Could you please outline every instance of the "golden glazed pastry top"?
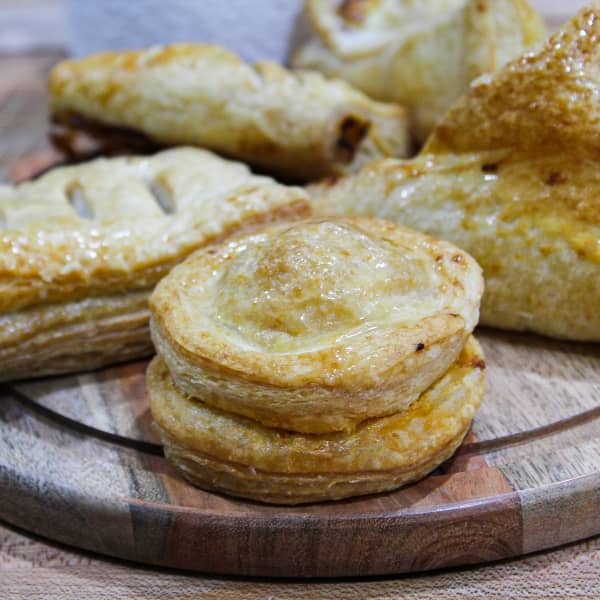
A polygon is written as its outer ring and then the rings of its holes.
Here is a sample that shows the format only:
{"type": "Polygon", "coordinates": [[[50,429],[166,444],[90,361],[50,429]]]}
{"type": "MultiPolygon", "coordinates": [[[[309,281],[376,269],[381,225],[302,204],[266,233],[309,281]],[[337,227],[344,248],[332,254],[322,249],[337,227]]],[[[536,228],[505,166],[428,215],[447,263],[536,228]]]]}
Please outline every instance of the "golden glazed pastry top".
{"type": "Polygon", "coordinates": [[[160,283],[151,298],[152,328],[156,347],[167,363],[177,385],[190,394],[225,410],[240,413],[270,425],[308,432],[348,429],[365,418],[394,412],[406,406],[443,373],[456,358],[477,321],[482,282],[479,266],[464,252],[455,247],[382,220],[356,218],[271,225],[251,235],[239,236],[193,255],[160,283]]]}
{"type": "Polygon", "coordinates": [[[600,341],[600,177],[597,165],[600,157],[600,114],[597,102],[600,95],[600,9],[596,7],[583,10],[540,48],[525,54],[494,75],[479,78],[439,124],[420,155],[411,161],[378,161],[364,168],[358,175],[310,188],[316,214],[367,215],[390,219],[451,241],[472,254],[483,268],[487,287],[482,304],[482,323],[507,329],[528,330],[562,338],[600,341]]]}
{"type": "Polygon", "coordinates": [[[111,52],[59,63],[50,74],[49,91],[51,111],[56,122],[78,126],[98,124],[134,130],[163,145],[189,144],[208,148],[292,180],[314,180],[324,175],[348,172],[371,160],[388,156],[406,156],[409,150],[406,114],[401,106],[375,102],[343,81],[326,80],[320,73],[293,73],[274,63],[246,64],[235,54],[221,47],[205,44],[176,44],[139,51],[111,52]]]}
{"type": "Polygon", "coordinates": [[[542,20],[524,0],[346,0],[305,0],[306,14],[314,36],[292,56],[292,64],[297,67],[317,69],[328,75],[345,79],[374,98],[401,103],[410,110],[413,129],[418,140],[422,142],[456,99],[466,90],[473,79],[484,73],[491,73],[545,36],[542,20]]]}
{"type": "Polygon", "coordinates": [[[101,159],[77,166],[58,168],[33,181],[14,187],[0,185],[0,313],[13,312],[35,305],[78,299],[91,295],[115,294],[123,290],[149,288],[171,267],[194,249],[247,224],[307,213],[306,193],[301,189],[285,187],[268,178],[253,175],[244,165],[223,160],[203,150],[182,148],[163,152],[151,157],[101,159]]]}
{"type": "Polygon", "coordinates": [[[598,102],[600,79],[598,68],[600,61],[600,11],[597,5],[582,11],[538,49],[524,54],[492,77],[484,76],[473,82],[466,94],[455,104],[434,131],[423,152],[428,153],[454,153],[509,149],[542,156],[553,153],[574,154],[594,158],[600,156],[600,139],[599,135],[600,109],[598,102]]]}

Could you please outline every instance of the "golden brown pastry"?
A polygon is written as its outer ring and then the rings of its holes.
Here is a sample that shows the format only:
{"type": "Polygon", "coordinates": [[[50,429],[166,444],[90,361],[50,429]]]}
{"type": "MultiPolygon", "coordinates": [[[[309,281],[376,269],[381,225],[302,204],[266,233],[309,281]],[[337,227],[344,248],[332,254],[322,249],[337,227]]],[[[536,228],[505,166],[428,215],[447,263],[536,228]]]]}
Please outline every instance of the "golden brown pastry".
{"type": "Polygon", "coordinates": [[[145,158],[100,159],[86,164],[55,169],[37,180],[14,187],[0,185],[0,380],[90,368],[151,353],[147,299],[154,285],[171,267],[197,248],[252,224],[307,215],[307,195],[302,189],[285,187],[266,177],[255,176],[242,164],[229,162],[199,149],[181,148],[145,158]]]}
{"type": "Polygon", "coordinates": [[[158,145],[188,144],[205,147],[291,180],[314,180],[321,176],[349,172],[376,158],[407,155],[409,143],[405,110],[397,105],[375,102],[343,81],[328,81],[319,73],[292,73],[273,63],[265,62],[250,66],[225,48],[205,44],[180,44],[141,51],[115,52],[96,55],[84,59],[64,61],[54,68],[49,79],[50,105],[53,119],[67,127],[88,128],[94,135],[103,136],[102,127],[115,128],[120,136],[125,128],[143,134],[158,145]]]}
{"type": "Polygon", "coordinates": [[[545,36],[541,19],[524,0],[305,0],[305,11],[312,30],[312,38],[292,56],[292,66],[319,70],[330,76],[341,77],[374,98],[404,104],[410,111],[414,135],[422,142],[456,99],[465,92],[472,80],[483,73],[491,73],[545,36]]]}
{"type": "Polygon", "coordinates": [[[450,368],[477,323],[482,284],[480,268],[470,256],[454,246],[378,219],[355,218],[269,225],[256,233],[234,236],[219,246],[195,253],[163,279],[151,297],[152,337],[178,388],[216,408],[248,417],[269,426],[309,433],[349,430],[365,419],[387,415],[403,410],[450,368]]]}
{"type": "Polygon", "coordinates": [[[484,363],[479,345],[470,337],[455,363],[404,412],[363,422],[350,432],[309,435],[270,428],[250,419],[218,410],[179,391],[170,376],[164,360],[159,356],[151,362],[147,375],[147,389],[153,415],[158,424],[167,457],[189,481],[203,488],[270,503],[291,504],[329,500],[390,490],[423,477],[452,455],[462,440],[481,401],[484,390],[484,363]]]}
{"type": "Polygon", "coordinates": [[[153,337],[158,353],[147,371],[147,388],[150,406],[169,459],[189,481],[204,488],[271,503],[293,504],[336,499],[392,489],[426,475],[452,454],[464,436],[483,395],[485,366],[480,348],[470,334],[476,323],[482,283],[479,267],[467,254],[448,244],[382,220],[362,218],[342,218],[267,225],[249,234],[236,235],[219,245],[197,251],[159,283],[151,299],[153,337]]]}
{"type": "Polygon", "coordinates": [[[471,253],[483,268],[487,287],[482,304],[482,323],[500,328],[532,331],[555,337],[600,342],[600,114],[598,100],[600,93],[600,8],[586,8],[536,52],[528,53],[503,68],[498,74],[477,79],[465,96],[451,109],[416,159],[409,161],[382,161],[366,167],[357,175],[310,188],[317,214],[366,215],[383,217],[448,240],[471,253]]]}

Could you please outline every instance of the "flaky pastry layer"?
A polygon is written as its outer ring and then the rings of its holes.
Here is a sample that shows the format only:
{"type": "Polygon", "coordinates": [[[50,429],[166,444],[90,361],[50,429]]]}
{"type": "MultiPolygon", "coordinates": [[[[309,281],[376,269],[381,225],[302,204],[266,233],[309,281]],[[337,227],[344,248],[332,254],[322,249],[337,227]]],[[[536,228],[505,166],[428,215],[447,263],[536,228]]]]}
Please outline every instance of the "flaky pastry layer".
{"type": "Polygon", "coordinates": [[[600,9],[585,9],[536,52],[532,52],[511,63],[494,76],[478,79],[439,125],[421,153],[414,161],[382,161],[372,164],[353,177],[309,187],[317,215],[368,215],[389,219],[453,242],[472,254],[483,268],[486,288],[482,303],[482,323],[496,327],[533,331],[555,337],[587,341],[600,341],[600,179],[597,166],[600,158],[600,116],[597,100],[600,90],[598,40],[600,36],[600,9]]]}
{"type": "Polygon", "coordinates": [[[15,312],[32,306],[74,301],[89,297],[150,288],[173,266],[192,251],[232,232],[254,224],[307,215],[308,207],[306,193],[301,189],[281,186],[269,178],[253,175],[245,165],[224,160],[199,149],[179,148],[147,157],[101,159],[75,166],[58,168],[33,181],[13,187],[0,185],[0,314],[15,312]]]}
{"type": "Polygon", "coordinates": [[[484,390],[483,356],[479,345],[471,336],[455,364],[405,412],[363,422],[351,432],[320,435],[300,434],[266,427],[252,420],[215,409],[179,391],[173,382],[163,359],[159,356],[152,361],[147,371],[147,390],[153,416],[159,426],[167,457],[189,481],[206,489],[271,503],[292,504],[330,500],[393,489],[422,477],[450,457],[462,440],[482,399],[484,390]]]}
{"type": "Polygon", "coordinates": [[[478,265],[460,249],[383,220],[359,218],[305,221],[294,224],[272,224],[253,233],[237,236],[192,256],[163,279],[151,297],[151,327],[155,346],[166,362],[177,385],[187,393],[217,408],[244,415],[271,426],[312,433],[350,429],[362,420],[403,410],[451,366],[476,324],[483,283],[478,265]]]}
{"type": "Polygon", "coordinates": [[[178,44],[142,51],[114,52],[59,63],[50,74],[49,85],[50,105],[54,120],[65,125],[83,126],[86,122],[131,129],[142,133],[156,143],[167,145],[189,144],[208,148],[291,180],[313,180],[321,176],[351,171],[371,160],[388,156],[406,156],[410,148],[405,111],[400,106],[373,101],[344,82],[328,80],[318,73],[292,73],[273,63],[265,62],[250,66],[227,49],[206,44],[178,44]]]}
{"type": "Polygon", "coordinates": [[[90,298],[74,302],[36,307],[18,313],[0,315],[0,381],[5,381],[95,369],[109,364],[150,356],[153,351],[148,324],[149,316],[148,299],[151,289],[112,296],[90,298]]]}
{"type": "Polygon", "coordinates": [[[484,73],[491,73],[544,37],[543,21],[524,0],[384,0],[373,2],[366,0],[305,0],[305,10],[313,36],[291,56],[294,67],[317,69],[328,75],[345,79],[374,98],[401,103],[410,109],[413,129],[419,141],[423,141],[452,104],[466,90],[473,79],[484,73]]]}

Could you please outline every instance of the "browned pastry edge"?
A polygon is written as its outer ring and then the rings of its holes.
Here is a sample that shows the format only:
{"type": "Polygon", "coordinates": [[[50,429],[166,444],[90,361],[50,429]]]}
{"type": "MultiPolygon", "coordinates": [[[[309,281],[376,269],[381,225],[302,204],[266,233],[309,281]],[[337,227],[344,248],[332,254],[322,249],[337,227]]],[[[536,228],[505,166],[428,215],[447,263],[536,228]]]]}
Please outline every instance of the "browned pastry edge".
{"type": "MultiPolygon", "coordinates": [[[[76,112],[56,111],[51,116],[52,125],[49,134],[49,138],[53,145],[67,156],[69,160],[76,162],[96,156],[117,156],[131,154],[149,154],[172,146],[154,139],[136,129],[108,124],[86,117],[76,112]]],[[[348,111],[337,120],[334,128],[337,133],[334,137],[330,152],[333,157],[342,164],[351,164],[362,142],[369,133],[372,125],[371,121],[348,111]]],[[[260,174],[276,173],[280,181],[291,184],[304,181],[304,178],[295,178],[286,173],[277,173],[276,170],[260,163],[258,156],[256,162],[246,159],[253,166],[253,172],[260,174]]],[[[226,152],[221,149],[213,149],[217,154],[232,160],[241,160],[238,155],[226,152]]]]}
{"type": "Polygon", "coordinates": [[[152,153],[166,146],[151,139],[137,130],[130,128],[106,125],[73,112],[55,112],[51,117],[51,125],[49,136],[51,142],[70,159],[77,159],[83,156],[88,158],[92,155],[101,155],[113,156],[124,154],[141,154],[152,153]]]}
{"type": "Polygon", "coordinates": [[[313,474],[292,475],[280,473],[259,472],[260,478],[257,477],[258,470],[243,465],[221,461],[197,451],[191,451],[181,445],[161,427],[156,425],[163,444],[166,457],[190,483],[206,490],[267,503],[290,505],[339,500],[353,496],[373,494],[392,490],[424,477],[453,455],[462,442],[470,428],[470,424],[463,430],[433,457],[429,456],[420,464],[410,468],[367,473],[313,474]],[[315,486],[320,480],[325,491],[315,492],[315,486]]]}
{"type": "Polygon", "coordinates": [[[281,504],[292,504],[339,499],[390,490],[423,477],[451,456],[463,439],[483,398],[485,361],[478,342],[471,336],[457,362],[408,409],[389,416],[364,420],[351,432],[314,435],[267,427],[253,420],[213,408],[181,391],[174,383],[160,354],[150,364],[146,374],[147,390],[152,414],[160,432],[166,456],[187,480],[202,488],[260,501],[281,504]]]}

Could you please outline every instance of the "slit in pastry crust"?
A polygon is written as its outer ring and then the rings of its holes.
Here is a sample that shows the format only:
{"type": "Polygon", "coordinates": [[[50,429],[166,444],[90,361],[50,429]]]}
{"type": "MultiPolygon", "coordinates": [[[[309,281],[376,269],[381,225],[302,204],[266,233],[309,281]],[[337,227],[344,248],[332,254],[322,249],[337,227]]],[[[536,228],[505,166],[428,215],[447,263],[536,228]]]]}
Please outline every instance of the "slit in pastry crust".
{"type": "Polygon", "coordinates": [[[252,174],[245,165],[226,161],[200,149],[179,148],[148,157],[101,159],[79,165],[54,169],[33,181],[14,186],[0,186],[0,210],[4,226],[0,233],[0,380],[70,371],[148,355],[150,348],[147,297],[160,278],[195,249],[217,241],[234,232],[250,229],[258,224],[308,216],[309,206],[305,190],[283,186],[268,178],[252,174]],[[115,345],[111,353],[109,341],[115,345]]]}

